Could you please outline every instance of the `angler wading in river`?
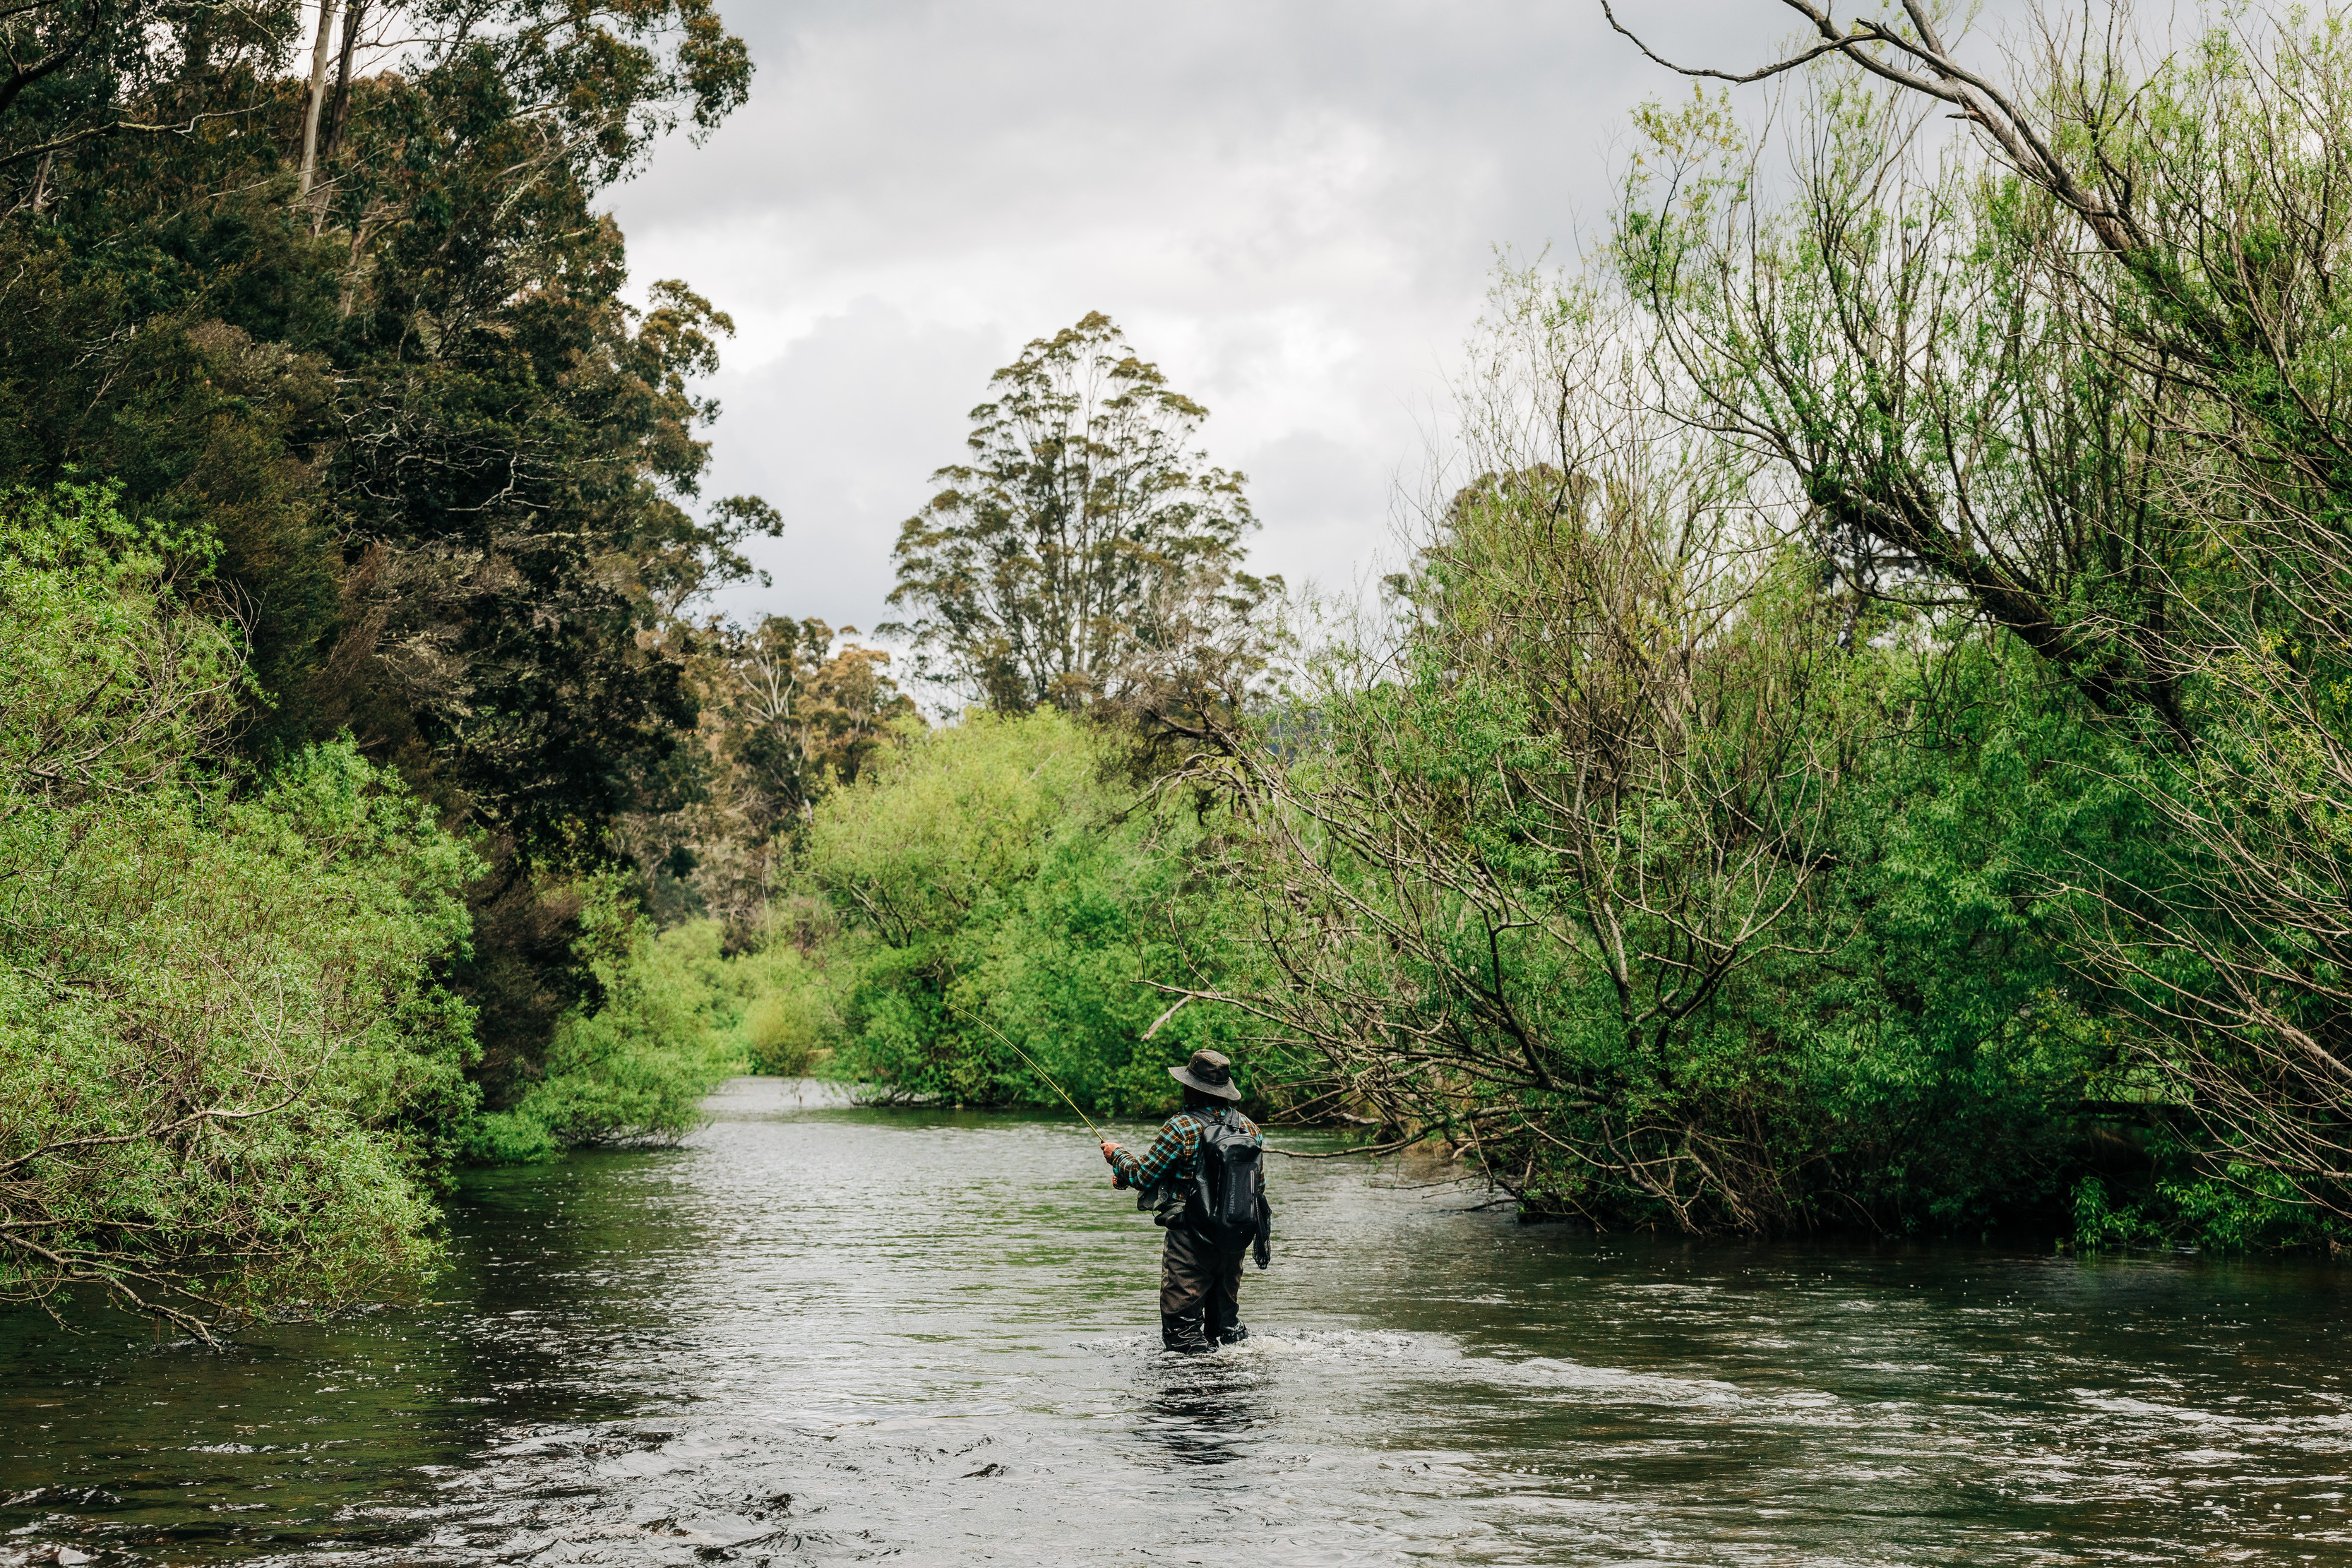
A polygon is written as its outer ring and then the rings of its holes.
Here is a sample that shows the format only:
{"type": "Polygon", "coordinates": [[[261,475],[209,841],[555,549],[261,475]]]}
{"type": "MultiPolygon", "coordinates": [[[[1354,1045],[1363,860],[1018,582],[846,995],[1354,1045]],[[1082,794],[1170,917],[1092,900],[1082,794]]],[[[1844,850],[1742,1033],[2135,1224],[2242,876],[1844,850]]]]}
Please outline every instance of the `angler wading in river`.
{"type": "Polygon", "coordinates": [[[1138,1191],[1138,1208],[1150,1211],[1166,1230],[1160,1295],[1163,1343],[1171,1351],[1197,1352],[1247,1337],[1237,1313],[1244,1256],[1253,1250],[1261,1271],[1268,1263],[1271,1212],[1264,1192],[1264,1142],[1255,1126],[1234,1107],[1241,1096],[1225,1056],[1205,1049],[1169,1072],[1184,1089],[1184,1107],[1163,1124],[1152,1144],[1139,1155],[1104,1138],[1101,1150],[1113,1169],[1113,1187],[1138,1191]]]}

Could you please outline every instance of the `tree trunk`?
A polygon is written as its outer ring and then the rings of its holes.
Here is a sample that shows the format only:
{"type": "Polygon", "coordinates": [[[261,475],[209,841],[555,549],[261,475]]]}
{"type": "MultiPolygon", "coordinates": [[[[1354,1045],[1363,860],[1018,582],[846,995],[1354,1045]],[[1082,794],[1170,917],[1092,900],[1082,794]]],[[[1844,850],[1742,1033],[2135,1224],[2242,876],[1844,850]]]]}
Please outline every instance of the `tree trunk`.
{"type": "Polygon", "coordinates": [[[336,0],[320,0],[320,17],[313,56],[309,102],[305,120],[299,190],[299,196],[306,201],[310,197],[316,172],[319,129],[323,104],[336,0]]]}
{"type": "Polygon", "coordinates": [[[352,0],[344,16],[334,88],[324,114],[317,156],[318,166],[323,167],[331,159],[344,132],[349,117],[354,51],[368,0],[352,0]]]}

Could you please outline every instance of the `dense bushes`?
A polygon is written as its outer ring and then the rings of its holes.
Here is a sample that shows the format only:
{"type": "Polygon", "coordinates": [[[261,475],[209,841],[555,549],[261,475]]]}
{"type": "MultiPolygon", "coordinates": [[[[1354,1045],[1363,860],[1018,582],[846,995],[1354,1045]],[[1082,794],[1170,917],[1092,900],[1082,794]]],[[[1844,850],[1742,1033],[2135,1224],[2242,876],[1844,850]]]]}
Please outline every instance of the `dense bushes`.
{"type": "Polygon", "coordinates": [[[478,864],[392,777],[338,743],[303,748],[251,789],[205,765],[243,675],[239,650],[217,620],[173,580],[170,560],[200,553],[201,542],[124,522],[100,490],[72,487],[0,497],[0,1297],[43,1297],[76,1281],[100,1283],[126,1303],[188,1323],[301,1301],[325,1306],[396,1284],[429,1255],[430,1187],[473,1105],[468,1013],[433,977],[467,934],[461,890],[478,864]]]}
{"type": "Polygon", "coordinates": [[[2342,174],[2352,153],[2352,18],[2340,7],[2216,12],[2155,33],[2084,17],[2013,61],[2000,90],[1916,14],[1903,29],[1855,36],[1812,66],[1784,182],[1757,177],[1765,141],[1706,97],[1641,117],[1645,141],[1611,237],[1609,279],[1641,319],[1654,373],[1643,402],[1682,418],[1768,477],[1767,507],[1819,565],[1824,598],[1885,608],[1927,673],[1907,721],[1985,734],[1984,768],[1920,781],[1906,815],[1946,791],[2000,803],[2018,831],[1958,847],[1958,866],[2006,860],[2013,902],[2032,909],[2066,999],[2095,1026],[2080,1114],[2102,1117],[2134,1156],[2077,1188],[2079,1213],[2137,1214],[2149,1233],[2231,1239],[2352,1232],[2352,1018],[2347,1001],[2345,811],[2352,803],[2345,706],[2352,388],[2342,371],[2347,306],[2336,279],[2352,248],[2342,174]],[[1983,640],[2030,655],[2032,676],[1991,692],[1965,680],[1969,644],[1983,640]],[[1928,128],[1948,112],[1981,133],[1930,154],[1928,128]]]}
{"type": "Polygon", "coordinates": [[[485,867],[393,773],[365,761],[347,739],[304,747],[256,773],[223,747],[247,677],[235,626],[210,595],[205,536],[123,519],[103,489],[71,486],[0,496],[0,1297],[43,1297],[76,1281],[100,1283],[124,1302],[195,1326],[222,1316],[335,1303],[399,1287],[432,1257],[433,1196],[457,1160],[539,1158],[563,1148],[673,1140],[698,1123],[702,1094],[756,1048],[782,1066],[797,1047],[773,1008],[752,1040],[743,1015],[766,977],[797,955],[724,961],[715,920],[655,932],[615,873],[583,878],[580,913],[593,994],[560,1013],[550,1051],[505,1087],[510,1108],[482,1114],[470,1009],[445,982],[470,935],[465,891],[485,867]]]}
{"type": "MultiPolygon", "coordinates": [[[[1245,928],[1263,933],[1244,1003],[1288,1037],[1276,1070],[1302,1100],[1372,1117],[1391,1139],[1444,1138],[1536,1208],[1573,1212],[1604,1224],[1768,1232],[1843,1225],[1945,1232],[2054,1202],[2070,1135],[2058,1116],[2091,1069],[2078,1009],[2059,995],[2032,908],[1986,899],[2016,834],[1953,840],[1937,811],[2013,812],[2027,803],[1983,788],[1984,752],[1930,742],[1919,722],[1935,712],[1896,623],[1879,612],[1857,624],[1758,511],[1756,466],[1703,435],[1638,415],[1638,342],[1628,324],[1520,281],[1500,297],[1507,330],[1491,342],[1474,450],[1486,471],[1433,519],[1393,658],[1334,654],[1308,687],[1315,724],[1237,728],[1192,768],[1237,815],[1217,867],[1245,928]],[[1506,417],[1521,396],[1543,417],[1506,417]]],[[[1998,700],[2002,668],[1958,649],[1937,673],[1998,700]]]]}
{"type": "Polygon", "coordinates": [[[559,1020],[543,1062],[513,1097],[512,1108],[482,1115],[468,1131],[467,1155],[481,1161],[547,1158],[562,1149],[671,1143],[700,1123],[700,1101],[719,1079],[741,1067],[744,1052],[732,1038],[743,1007],[744,967],[723,960],[719,924],[701,919],[656,933],[629,908],[618,879],[607,876],[593,885],[582,919],[588,966],[596,986],[597,1001],[568,1010],[559,1020]]]}
{"type": "Polygon", "coordinates": [[[1239,1051],[1231,1012],[1185,1007],[1143,1038],[1184,991],[1214,981],[1225,947],[1192,870],[1211,817],[1174,808],[1118,779],[1128,748],[1119,732],[1043,709],[1015,719],[973,712],[961,725],[915,736],[816,805],[793,873],[798,889],[769,904],[763,925],[733,945],[720,922],[698,919],[656,931],[611,882],[601,885],[583,914],[600,1001],[563,1017],[541,1076],[519,1088],[511,1109],[479,1118],[469,1151],[480,1158],[530,1158],[565,1147],[667,1140],[694,1124],[699,1097],[722,1071],[824,1072],[890,1101],[984,1105],[1059,1103],[1014,1044],[1089,1108],[1125,1113],[1165,1106],[1176,1094],[1164,1065],[1204,1043],[1239,1051]]]}
{"type": "Polygon", "coordinates": [[[965,1103],[1049,1103],[1053,1092],[993,1032],[1011,1038],[1087,1106],[1128,1112],[1167,1104],[1174,1092],[1162,1065],[1204,1044],[1234,1050],[1236,1019],[1227,1012],[1184,1008],[1146,1042],[1144,1033],[1176,998],[1153,984],[1187,988],[1215,969],[1221,938],[1196,909],[1190,866],[1205,831],[1201,819],[1161,800],[1106,780],[1119,754],[1115,736],[1048,709],[1013,719],[970,714],[961,725],[919,737],[858,785],[821,804],[810,831],[803,874],[841,920],[842,931],[820,950],[841,1019],[836,1072],[874,1082],[898,1096],[965,1103]],[[1196,939],[1181,947],[1176,933],[1191,913],[1196,939]]]}

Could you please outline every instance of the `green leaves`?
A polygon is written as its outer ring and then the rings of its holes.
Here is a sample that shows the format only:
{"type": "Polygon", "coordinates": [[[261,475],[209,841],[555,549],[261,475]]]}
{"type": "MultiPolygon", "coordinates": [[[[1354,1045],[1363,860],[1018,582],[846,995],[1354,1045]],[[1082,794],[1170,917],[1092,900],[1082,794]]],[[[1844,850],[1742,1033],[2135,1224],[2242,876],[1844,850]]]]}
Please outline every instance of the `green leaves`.
{"type": "Polygon", "coordinates": [[[1118,745],[1110,736],[1048,709],[1009,720],[973,712],[960,725],[915,738],[860,782],[818,805],[803,871],[845,927],[824,950],[836,975],[845,1036],[828,1071],[907,1099],[974,1104],[1057,1104],[1052,1090],[975,1019],[1013,1039],[1087,1107],[1130,1113],[1171,1103],[1177,1092],[1163,1066],[1204,1045],[1235,1051],[1236,1020],[1208,1009],[1185,1008],[1147,1042],[1142,1036],[1173,998],[1149,982],[1185,987],[1216,976],[1225,954],[1223,922],[1239,915],[1192,884],[1187,863],[1204,826],[1107,782],[1118,745]]]}
{"type": "Polygon", "coordinates": [[[898,580],[888,602],[916,613],[912,622],[881,629],[911,633],[919,653],[919,670],[1007,715],[1042,704],[1071,710],[1152,680],[1155,666],[1181,661],[1254,615],[1271,587],[1240,573],[1244,538],[1256,527],[1243,493],[1244,476],[1208,465],[1205,454],[1189,446],[1207,411],[1170,387],[1157,367],[1136,358],[1109,318],[1092,312],[1051,339],[1035,340],[990,382],[993,399],[972,411],[971,461],[940,469],[931,478],[944,486],[922,513],[904,523],[894,554],[898,580]]]}
{"type": "Polygon", "coordinates": [[[10,496],[0,527],[0,664],[19,673],[0,770],[0,1096],[12,1109],[0,1129],[0,1297],[43,1299],[77,1281],[100,1284],[121,1303],[203,1332],[208,1321],[304,1302],[318,1308],[405,1286],[431,1258],[429,1186],[451,1157],[451,1133],[469,1112],[470,1013],[437,987],[433,970],[463,946],[468,925],[460,890],[480,866],[396,781],[341,742],[297,752],[258,787],[233,793],[207,766],[239,669],[233,643],[173,585],[157,528],[124,523],[100,490],[10,496]]]}
{"type": "Polygon", "coordinates": [[[232,638],[185,601],[173,580],[188,577],[201,589],[210,540],[158,523],[134,524],[119,515],[111,487],[68,485],[47,492],[23,488],[0,495],[0,535],[10,546],[0,559],[0,615],[10,632],[15,676],[0,699],[0,811],[7,816],[36,801],[60,807],[122,797],[175,777],[189,757],[222,736],[244,691],[244,672],[232,638]]]}
{"type": "MultiPolygon", "coordinates": [[[[1970,846],[1936,849],[1969,908],[2006,895],[2103,1040],[2084,1071],[2105,1084],[2127,1080],[2176,1108],[2167,1191],[2239,1189],[2253,1206],[2289,1201],[2352,1218],[2352,992],[2347,992],[2344,681],[2352,424],[2343,267],[2352,250],[2352,28],[2338,6],[2221,15],[2179,41],[2085,20],[2063,47],[2023,60],[2000,91],[1923,36],[1908,52],[1927,76],[1889,76],[1863,55],[1811,67],[1782,198],[1742,181],[1738,137],[1712,135],[1707,106],[1643,117],[1653,145],[1627,187],[1615,281],[1653,316],[1665,361],[1654,402],[1772,464],[1797,489],[1781,526],[1859,599],[1911,605],[1908,636],[1945,670],[1915,707],[1967,761],[1909,815],[1908,856],[1941,810],[1986,810],[2001,824],[1970,846]],[[1965,645],[1980,626],[2026,648],[2040,665],[1988,677],[1965,645]],[[1930,115],[1957,107],[1984,140],[1937,143],[1930,115]],[[1945,705],[1965,687],[1988,708],[1964,717],[1945,705]]],[[[2115,1207],[2084,1186],[2085,1237],[2166,1224],[2252,1234],[2214,1203],[2147,1191],[2115,1207]]]]}

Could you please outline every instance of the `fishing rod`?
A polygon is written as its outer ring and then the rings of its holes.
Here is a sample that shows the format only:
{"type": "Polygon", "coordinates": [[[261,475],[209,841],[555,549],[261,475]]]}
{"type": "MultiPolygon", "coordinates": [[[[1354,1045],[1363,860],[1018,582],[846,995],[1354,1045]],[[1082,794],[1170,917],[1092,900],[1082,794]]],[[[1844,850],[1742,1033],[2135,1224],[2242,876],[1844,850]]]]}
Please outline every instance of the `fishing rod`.
{"type": "Polygon", "coordinates": [[[983,1018],[954,1004],[950,1004],[953,1010],[985,1029],[1013,1051],[1057,1093],[1096,1136],[1098,1142],[1108,1142],[1066,1091],[1021,1047],[983,1018]]]}

